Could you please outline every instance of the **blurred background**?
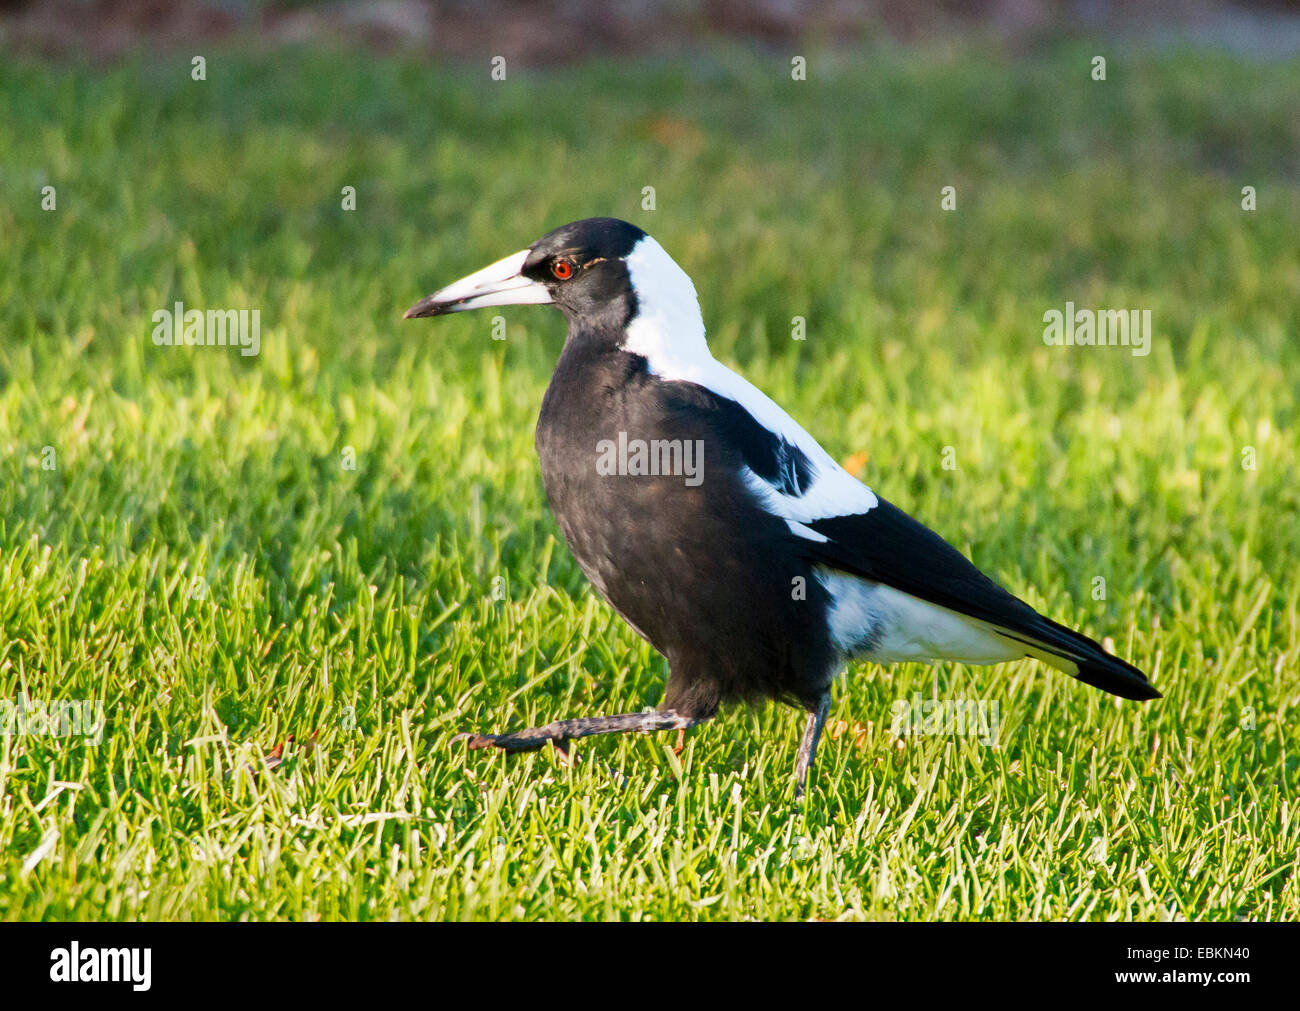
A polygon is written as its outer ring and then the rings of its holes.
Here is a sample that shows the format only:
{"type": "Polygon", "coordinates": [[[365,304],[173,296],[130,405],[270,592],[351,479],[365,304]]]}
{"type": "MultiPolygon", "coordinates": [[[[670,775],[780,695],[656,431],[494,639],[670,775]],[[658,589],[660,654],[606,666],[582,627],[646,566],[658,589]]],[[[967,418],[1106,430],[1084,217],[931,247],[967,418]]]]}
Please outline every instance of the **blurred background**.
{"type": "Polygon", "coordinates": [[[1033,47],[1051,39],[1088,33],[1125,34],[1134,38],[1202,40],[1256,55],[1295,53],[1300,43],[1300,4],[1293,0],[839,0],[399,0],[314,2],[309,0],[55,0],[2,0],[4,38],[11,44],[31,51],[112,59],[140,46],[170,46],[235,37],[254,37],[269,43],[342,42],[387,50],[409,46],[437,58],[473,58],[498,54],[533,65],[571,62],[592,55],[641,55],[728,37],[773,46],[813,40],[844,47],[882,39],[916,43],[972,35],[1015,48],[1033,47]]]}

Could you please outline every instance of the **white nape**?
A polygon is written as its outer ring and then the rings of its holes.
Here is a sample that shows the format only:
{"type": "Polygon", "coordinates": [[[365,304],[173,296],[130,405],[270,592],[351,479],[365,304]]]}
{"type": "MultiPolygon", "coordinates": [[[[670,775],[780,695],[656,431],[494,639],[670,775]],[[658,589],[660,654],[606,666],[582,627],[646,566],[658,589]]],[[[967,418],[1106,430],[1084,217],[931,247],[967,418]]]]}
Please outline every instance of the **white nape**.
{"type": "MultiPolygon", "coordinates": [[[[707,346],[704,323],[692,280],[655,240],[647,234],[625,259],[639,310],[627,327],[623,350],[645,357],[650,372],[664,380],[694,383],[741,405],[762,425],[803,452],[812,466],[812,482],[801,497],[786,496],[750,471],[744,479],[770,513],[800,524],[836,516],[865,513],[879,503],[873,492],[842,468],[821,446],[778,405],[755,386],[714,359],[707,346]]],[[[802,536],[822,537],[807,529],[794,531],[802,536]]]]}

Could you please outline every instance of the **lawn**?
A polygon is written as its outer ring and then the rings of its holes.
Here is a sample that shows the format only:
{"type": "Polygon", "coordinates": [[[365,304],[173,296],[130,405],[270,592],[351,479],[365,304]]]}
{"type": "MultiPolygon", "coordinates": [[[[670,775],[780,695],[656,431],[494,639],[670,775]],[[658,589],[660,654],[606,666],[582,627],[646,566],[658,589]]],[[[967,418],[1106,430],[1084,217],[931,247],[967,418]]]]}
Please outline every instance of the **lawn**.
{"type": "Polygon", "coordinates": [[[1300,494],[1300,63],[1257,63],[1200,50],[1108,49],[1107,81],[1090,79],[1093,46],[1066,45],[1012,59],[976,48],[809,54],[807,81],[791,80],[789,55],[722,47],[685,56],[510,72],[351,53],[209,51],[206,81],[191,80],[190,53],[152,54],[109,69],[0,60],[0,686],[0,699],[102,703],[102,739],[13,732],[0,738],[0,918],[15,919],[1196,919],[1299,918],[1300,494]],[[652,232],[695,279],[715,355],[758,384],[879,492],[942,533],[1017,595],[1099,638],[1149,673],[1167,697],[1144,705],[1117,701],[1030,661],[990,668],[855,665],[840,682],[806,806],[793,802],[789,780],[803,717],[789,709],[732,710],[691,733],[679,759],[671,735],[583,741],[571,768],[552,750],[510,758],[449,745],[458,730],[501,730],[658,704],[667,665],[595,595],[564,546],[541,490],[532,429],[565,329],[552,310],[506,309],[504,340],[493,339],[492,311],[432,321],[399,318],[415,299],[572,219],[600,214],[623,216],[652,232]],[[175,304],[260,309],[260,351],[154,346],[152,313],[175,304]],[[1066,305],[1152,310],[1151,349],[1046,346],[1043,314],[1066,305]],[[955,734],[895,735],[891,706],[935,694],[999,705],[997,745],[955,734]]]}

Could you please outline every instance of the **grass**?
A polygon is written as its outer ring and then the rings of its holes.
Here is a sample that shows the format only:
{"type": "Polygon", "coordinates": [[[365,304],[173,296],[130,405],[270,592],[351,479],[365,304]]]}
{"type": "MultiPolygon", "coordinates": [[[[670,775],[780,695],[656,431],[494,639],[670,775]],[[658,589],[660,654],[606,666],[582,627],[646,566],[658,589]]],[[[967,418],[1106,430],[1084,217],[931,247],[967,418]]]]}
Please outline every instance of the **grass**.
{"type": "Polygon", "coordinates": [[[726,49],[670,60],[592,64],[489,81],[486,68],[345,55],[209,53],[207,81],[192,82],[188,56],[157,57],[105,71],[4,59],[0,71],[0,699],[101,700],[107,721],[102,742],[26,734],[0,737],[0,917],[11,919],[491,918],[1272,919],[1300,917],[1298,770],[1300,487],[1300,320],[1299,63],[1252,64],[1201,51],[1113,52],[1106,83],[1089,80],[1091,51],[1068,47],[1011,61],[981,51],[812,56],[808,82],[790,81],[788,58],[726,49]],[[790,709],[731,710],[691,735],[679,760],[667,736],[584,742],[574,769],[549,752],[510,759],[448,747],[451,735],[655,705],[666,664],[595,596],[561,541],[541,491],[531,431],[565,328],[555,312],[508,309],[506,340],[491,340],[491,313],[403,323],[399,313],[418,297],[572,219],[608,212],[652,231],[696,280],[715,352],[780,401],[839,458],[865,453],[864,480],[951,539],[1009,588],[1149,670],[1167,698],[1144,706],[1119,702],[1027,661],[994,668],[854,666],[840,683],[806,809],[791,802],[788,782],[802,719],[790,709]],[[153,346],[151,313],[179,299],[191,307],[260,307],[262,354],[153,346]],[[1076,305],[1152,309],[1152,353],[1044,346],[1043,312],[1076,305]],[[894,737],[891,704],[935,689],[942,697],[998,701],[1003,723],[997,748],[956,736],[894,737]],[[278,768],[251,772],[292,733],[278,768]],[[957,211],[939,210],[944,185],[957,187],[957,211]],[[1257,187],[1258,211],[1242,211],[1242,186],[1257,187]],[[793,316],[807,318],[807,341],[789,339],[793,316]],[[40,209],[42,186],[56,187],[57,210],[40,209]],[[357,187],[357,210],[340,209],[344,185],[357,187]]]}

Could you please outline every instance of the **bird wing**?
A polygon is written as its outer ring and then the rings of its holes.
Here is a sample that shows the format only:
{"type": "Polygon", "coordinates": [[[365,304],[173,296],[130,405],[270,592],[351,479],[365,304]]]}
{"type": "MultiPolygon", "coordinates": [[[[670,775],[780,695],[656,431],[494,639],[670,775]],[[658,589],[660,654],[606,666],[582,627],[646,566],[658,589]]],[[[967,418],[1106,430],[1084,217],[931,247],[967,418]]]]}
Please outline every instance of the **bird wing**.
{"type": "Polygon", "coordinates": [[[1140,669],[1104,651],[1098,642],[1042,615],[986,576],[943,538],[882,498],[868,513],[828,517],[806,525],[826,540],[808,540],[804,551],[811,560],[864,579],[883,584],[988,625],[1000,635],[1026,647],[1026,655],[1035,656],[1090,685],[1125,698],[1148,699],[1160,696],[1140,669]]]}
{"type": "Polygon", "coordinates": [[[1082,681],[1122,697],[1141,700],[1160,696],[1139,669],[1105,652],[1096,641],[1047,618],[991,580],[948,542],[852,477],[781,408],[737,374],[718,365],[694,385],[704,394],[688,397],[693,411],[707,402],[721,424],[711,425],[714,433],[726,433],[744,464],[742,478],[763,510],[784,520],[810,562],[894,589],[989,626],[995,633],[1024,646],[1027,655],[1038,657],[1082,681]]]}

